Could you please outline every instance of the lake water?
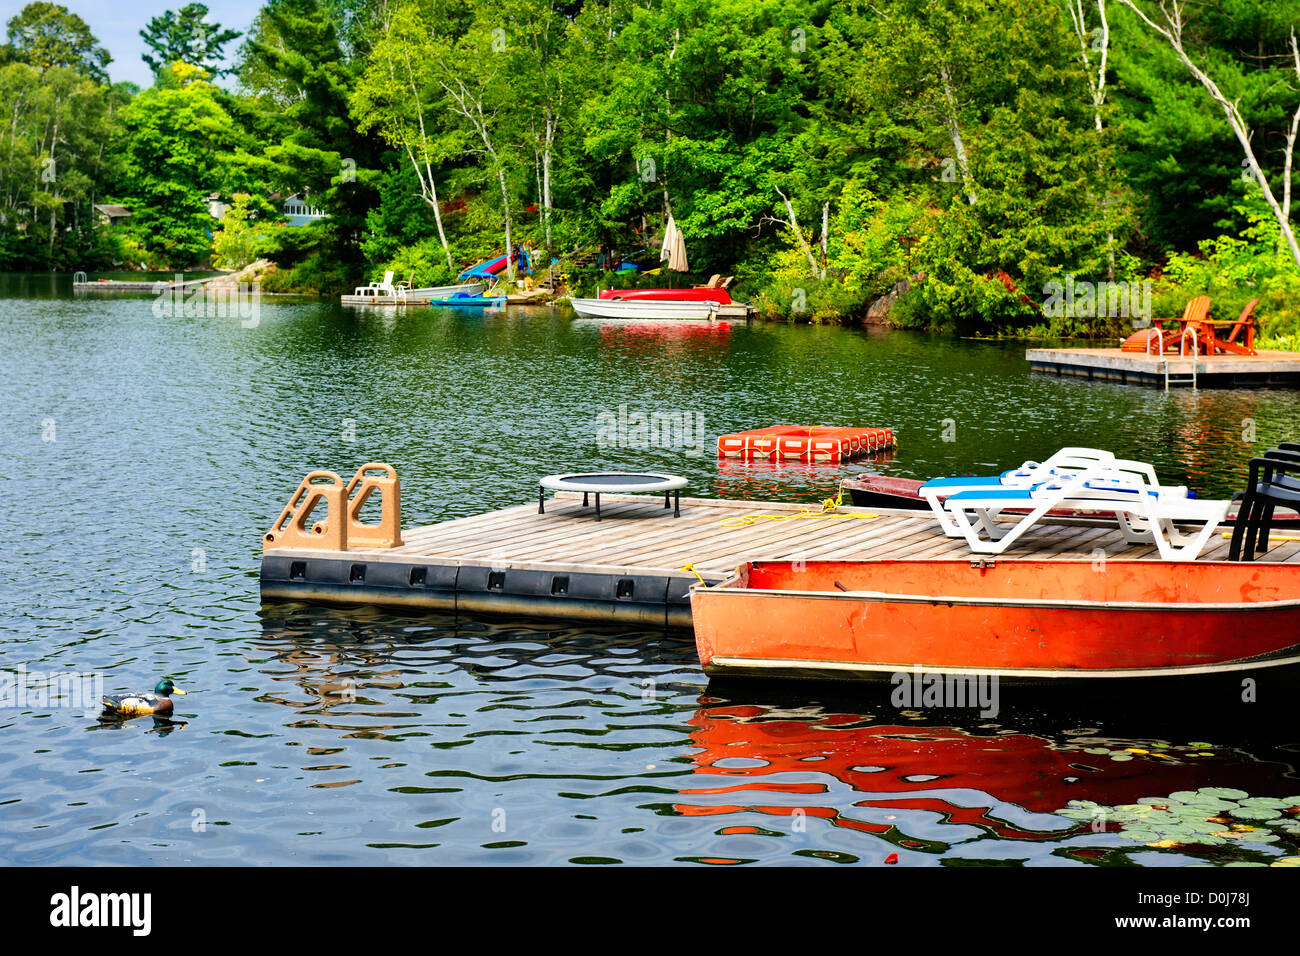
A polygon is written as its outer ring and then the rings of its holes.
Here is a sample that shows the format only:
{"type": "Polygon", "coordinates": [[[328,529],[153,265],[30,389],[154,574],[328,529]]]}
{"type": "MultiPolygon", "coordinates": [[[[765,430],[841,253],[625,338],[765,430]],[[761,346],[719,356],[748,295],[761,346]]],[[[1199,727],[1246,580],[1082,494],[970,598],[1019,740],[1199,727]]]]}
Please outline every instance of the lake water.
{"type": "Polygon", "coordinates": [[[633,863],[881,863],[893,853],[902,865],[1265,862],[1297,853],[1286,811],[1196,849],[1165,848],[1051,813],[1073,799],[1109,807],[1216,787],[1205,799],[1283,799],[1299,793],[1295,721],[1262,706],[1286,694],[1261,679],[1257,706],[1228,697],[1183,699],[1187,710],[1109,693],[1006,699],[997,715],[900,709],[881,688],[708,686],[687,633],[259,604],[260,537],[306,471],[385,460],[399,468],[408,527],[530,501],[538,475],[599,466],[667,470],[690,478],[692,495],[814,501],[833,492],[842,474],[869,471],[916,477],[1008,467],[1068,444],[1110,447],[1208,495],[1240,488],[1251,449],[1300,434],[1300,401],[1293,392],[1162,391],[1032,376],[1018,344],[759,324],[712,328],[588,324],[561,310],[351,310],[309,299],[264,299],[257,317],[164,314],[150,295],[72,294],[69,277],[0,276],[0,469],[9,500],[0,534],[0,674],[102,673],[105,693],[149,689],[164,675],[188,690],[172,724],[145,718],[107,727],[63,700],[0,700],[0,861],[9,864],[633,863]],[[716,434],[782,422],[893,425],[900,441],[894,454],[846,467],[724,467],[710,451],[716,434]],[[666,448],[615,447],[597,438],[602,422],[639,411],[704,424],[666,448]]]}

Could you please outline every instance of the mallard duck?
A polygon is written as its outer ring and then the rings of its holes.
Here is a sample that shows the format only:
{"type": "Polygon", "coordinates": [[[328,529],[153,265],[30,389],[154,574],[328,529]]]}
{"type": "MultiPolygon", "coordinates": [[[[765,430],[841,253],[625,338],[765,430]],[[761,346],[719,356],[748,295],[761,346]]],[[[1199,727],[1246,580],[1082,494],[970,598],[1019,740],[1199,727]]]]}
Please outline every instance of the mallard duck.
{"type": "Polygon", "coordinates": [[[127,718],[150,714],[161,715],[170,714],[173,709],[173,703],[169,696],[174,693],[183,695],[187,692],[175,686],[170,678],[159,680],[153,693],[131,693],[104,696],[102,718],[127,718]]]}

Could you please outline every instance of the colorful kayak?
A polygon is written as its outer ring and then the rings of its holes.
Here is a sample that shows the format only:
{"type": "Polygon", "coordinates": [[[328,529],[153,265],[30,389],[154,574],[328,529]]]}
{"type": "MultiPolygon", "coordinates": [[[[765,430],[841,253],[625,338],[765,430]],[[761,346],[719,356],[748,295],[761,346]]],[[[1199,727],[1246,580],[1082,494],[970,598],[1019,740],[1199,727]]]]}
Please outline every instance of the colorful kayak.
{"type": "Polygon", "coordinates": [[[698,651],[706,674],[774,677],[881,678],[912,669],[1021,678],[1127,677],[1204,674],[1300,663],[1300,564],[1220,562],[944,559],[930,560],[765,561],[748,563],[722,584],[691,589],[691,610],[698,651]]]}
{"type": "Polygon", "coordinates": [[[505,305],[508,297],[462,296],[455,296],[448,298],[432,298],[426,301],[428,305],[441,306],[474,307],[483,307],[505,305]]]}

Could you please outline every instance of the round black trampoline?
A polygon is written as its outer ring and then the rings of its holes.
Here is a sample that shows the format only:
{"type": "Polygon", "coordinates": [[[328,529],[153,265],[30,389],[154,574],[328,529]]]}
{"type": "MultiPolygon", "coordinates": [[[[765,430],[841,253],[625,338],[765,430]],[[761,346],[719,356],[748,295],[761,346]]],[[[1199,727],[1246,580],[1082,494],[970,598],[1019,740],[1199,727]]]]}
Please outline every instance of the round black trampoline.
{"type": "Polygon", "coordinates": [[[669,507],[669,494],[673,496],[674,516],[680,516],[679,491],[688,484],[685,478],[669,474],[642,472],[595,472],[591,473],[574,473],[546,476],[539,480],[539,514],[544,513],[545,490],[580,491],[584,493],[583,504],[585,508],[589,504],[588,494],[595,494],[596,520],[600,520],[600,497],[602,493],[619,493],[662,492],[664,496],[664,508],[669,507]]]}

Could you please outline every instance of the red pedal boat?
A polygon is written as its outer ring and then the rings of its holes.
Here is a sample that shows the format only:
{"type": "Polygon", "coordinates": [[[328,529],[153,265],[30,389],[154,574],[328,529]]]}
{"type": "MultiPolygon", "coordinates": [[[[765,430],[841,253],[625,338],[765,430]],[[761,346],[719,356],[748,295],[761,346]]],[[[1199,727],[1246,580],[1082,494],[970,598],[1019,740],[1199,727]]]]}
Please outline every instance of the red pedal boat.
{"type": "Polygon", "coordinates": [[[722,584],[691,589],[691,608],[698,651],[706,674],[776,677],[881,678],[912,669],[1023,678],[1125,677],[1205,674],[1300,663],[1300,564],[1245,562],[1186,562],[963,559],[959,560],[767,561],[746,563],[722,584]]]}

